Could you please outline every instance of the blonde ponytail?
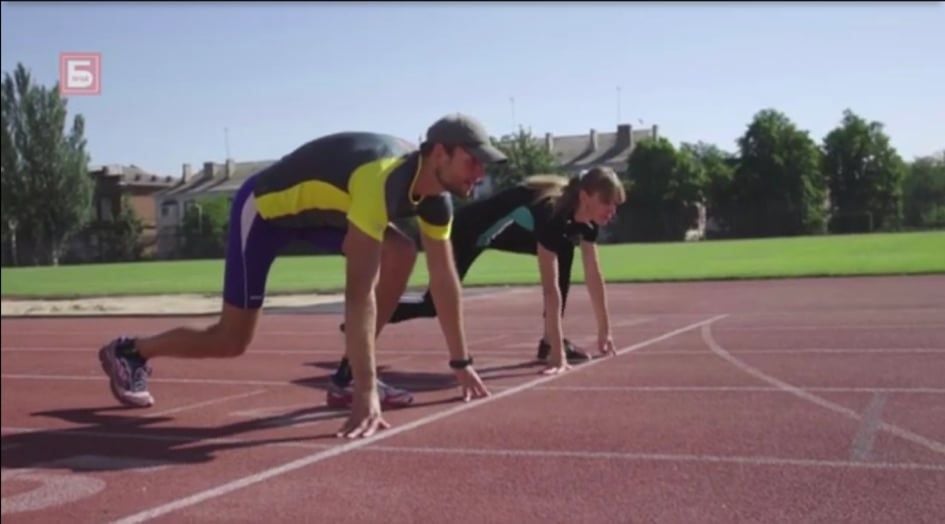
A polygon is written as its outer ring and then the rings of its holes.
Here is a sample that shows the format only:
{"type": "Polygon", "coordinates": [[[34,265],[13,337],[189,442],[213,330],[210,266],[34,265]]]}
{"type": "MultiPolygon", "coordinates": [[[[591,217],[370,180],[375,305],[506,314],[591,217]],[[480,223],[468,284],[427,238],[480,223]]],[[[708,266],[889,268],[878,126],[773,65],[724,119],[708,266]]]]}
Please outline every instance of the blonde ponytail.
{"type": "Polygon", "coordinates": [[[606,201],[622,204],[626,197],[624,188],[613,169],[603,166],[599,166],[590,169],[580,175],[568,177],[551,174],[540,174],[527,177],[524,182],[526,186],[537,190],[536,200],[550,197],[554,201],[555,215],[564,214],[568,216],[576,211],[579,200],[579,194],[582,190],[591,194],[603,194],[606,201]]]}

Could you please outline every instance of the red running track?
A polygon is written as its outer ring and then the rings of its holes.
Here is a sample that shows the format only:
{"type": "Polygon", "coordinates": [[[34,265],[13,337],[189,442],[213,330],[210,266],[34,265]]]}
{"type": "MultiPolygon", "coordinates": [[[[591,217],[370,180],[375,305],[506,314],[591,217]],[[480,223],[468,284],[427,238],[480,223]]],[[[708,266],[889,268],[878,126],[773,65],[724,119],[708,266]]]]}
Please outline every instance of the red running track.
{"type": "MultiPolygon", "coordinates": [[[[467,404],[459,402],[436,321],[428,319],[390,326],[381,337],[379,359],[384,380],[417,391],[417,406],[385,414],[394,427],[369,439],[348,441],[332,437],[346,415],[324,407],[324,385],[343,348],[336,314],[271,314],[264,317],[255,343],[243,357],[229,360],[155,360],[151,388],[158,404],[148,409],[118,408],[97,363],[96,347],[119,333],[147,334],[182,323],[205,324],[208,318],[3,319],[2,325],[2,489],[4,522],[280,521],[285,522],[536,522],[945,522],[945,276],[918,277],[790,280],[623,285],[610,287],[610,305],[619,356],[586,363],[559,377],[543,377],[533,358],[541,327],[539,290],[521,289],[477,297],[466,304],[469,344],[494,396],[467,404]]],[[[593,343],[595,326],[586,293],[578,290],[570,299],[565,332],[578,343],[593,343]]]]}

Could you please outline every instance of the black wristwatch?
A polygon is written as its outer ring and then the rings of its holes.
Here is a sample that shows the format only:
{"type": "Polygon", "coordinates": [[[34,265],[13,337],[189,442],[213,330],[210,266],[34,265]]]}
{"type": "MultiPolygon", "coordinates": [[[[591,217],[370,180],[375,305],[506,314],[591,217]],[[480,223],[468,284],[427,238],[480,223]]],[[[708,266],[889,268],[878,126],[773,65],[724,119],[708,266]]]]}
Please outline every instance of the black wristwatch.
{"type": "Polygon", "coordinates": [[[453,369],[464,369],[469,366],[473,364],[473,359],[470,355],[470,357],[466,359],[454,359],[449,361],[449,366],[453,369]]]}

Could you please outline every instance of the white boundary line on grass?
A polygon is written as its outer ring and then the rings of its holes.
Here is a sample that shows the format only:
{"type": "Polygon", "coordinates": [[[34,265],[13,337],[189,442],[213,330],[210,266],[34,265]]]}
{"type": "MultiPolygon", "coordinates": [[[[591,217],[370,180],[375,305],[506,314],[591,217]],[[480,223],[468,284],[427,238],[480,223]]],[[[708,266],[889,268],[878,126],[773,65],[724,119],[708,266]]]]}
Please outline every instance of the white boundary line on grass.
{"type": "MultiPolygon", "coordinates": [[[[498,400],[570,374],[570,373],[544,376],[494,394],[487,398],[460,404],[451,408],[421,418],[397,427],[379,432],[372,436],[311,454],[284,464],[261,471],[197,493],[156,506],[115,521],[116,524],[127,524],[143,522],[229,493],[266,480],[369,445],[432,423],[439,420],[498,400]]],[[[680,334],[712,323],[728,316],[727,314],[722,314],[683,327],[618,350],[619,356],[662,341],[680,334]]],[[[575,368],[572,373],[611,359],[602,358],[593,360],[575,368]]]]}

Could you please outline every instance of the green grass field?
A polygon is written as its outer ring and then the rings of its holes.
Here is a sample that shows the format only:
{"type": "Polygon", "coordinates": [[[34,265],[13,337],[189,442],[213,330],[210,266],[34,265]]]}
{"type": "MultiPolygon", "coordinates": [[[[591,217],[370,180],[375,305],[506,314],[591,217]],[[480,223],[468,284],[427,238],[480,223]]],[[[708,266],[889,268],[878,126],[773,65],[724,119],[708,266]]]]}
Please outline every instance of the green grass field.
{"type": "MultiPolygon", "coordinates": [[[[602,266],[608,282],[625,282],[818,276],[945,273],[945,232],[855,235],[680,243],[607,245],[600,248],[602,266]]],[[[222,290],[223,260],[151,262],[52,267],[2,269],[0,281],[3,298],[68,297],[141,294],[190,293],[218,294],[222,290]]],[[[270,275],[268,293],[322,292],[337,291],[343,286],[343,258],[335,256],[277,258],[270,275]]],[[[538,284],[537,263],[535,257],[487,251],[473,266],[466,278],[466,285],[538,284]]],[[[422,253],[411,279],[411,286],[422,286],[428,279],[422,253]]],[[[574,282],[583,282],[583,268],[577,255],[574,270],[574,282]]]]}

